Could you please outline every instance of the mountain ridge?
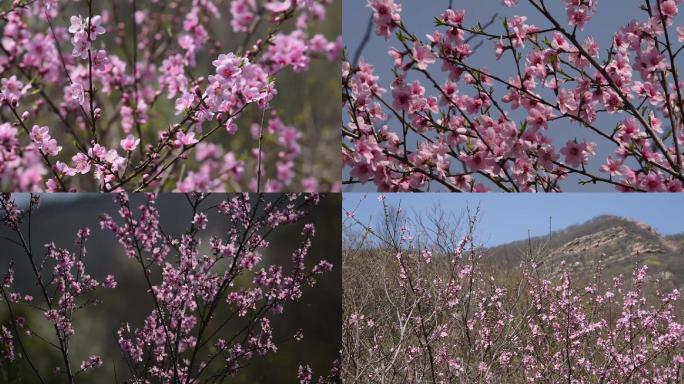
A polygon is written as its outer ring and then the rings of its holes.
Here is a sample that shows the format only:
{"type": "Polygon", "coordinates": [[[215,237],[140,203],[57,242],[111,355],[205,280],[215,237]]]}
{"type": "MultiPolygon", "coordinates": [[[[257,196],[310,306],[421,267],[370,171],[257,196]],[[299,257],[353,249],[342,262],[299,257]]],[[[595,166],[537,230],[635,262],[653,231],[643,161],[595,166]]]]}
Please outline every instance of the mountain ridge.
{"type": "Polygon", "coordinates": [[[550,274],[559,275],[562,263],[574,274],[582,278],[590,278],[600,263],[606,276],[630,275],[635,265],[646,264],[649,268],[650,279],[656,279],[673,288],[684,289],[684,233],[671,235],[661,235],[645,222],[627,217],[611,215],[601,215],[582,223],[569,226],[563,229],[552,231],[549,235],[533,237],[487,248],[490,257],[505,266],[516,264],[522,259],[531,256],[546,264],[550,274]]]}

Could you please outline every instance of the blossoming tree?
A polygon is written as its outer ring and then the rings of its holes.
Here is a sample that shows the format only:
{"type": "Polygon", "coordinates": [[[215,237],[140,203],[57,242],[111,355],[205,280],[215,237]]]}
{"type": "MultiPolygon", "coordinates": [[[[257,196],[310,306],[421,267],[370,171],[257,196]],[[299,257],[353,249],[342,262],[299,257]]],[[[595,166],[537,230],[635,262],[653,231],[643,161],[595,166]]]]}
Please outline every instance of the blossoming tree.
{"type": "MultiPolygon", "coordinates": [[[[125,192],[115,195],[119,218],[102,215],[101,228],[113,234],[122,247],[121,257],[131,263],[146,288],[138,297],[126,299],[146,302],[149,313],[142,319],[132,319],[126,312],[116,314],[121,328],[110,331],[120,351],[124,364],[113,370],[115,382],[195,383],[232,378],[251,362],[274,353],[285,343],[301,341],[303,329],[287,335],[273,323],[333,266],[328,260],[312,262],[309,253],[315,233],[314,224],[302,224],[321,197],[313,194],[272,196],[243,194],[231,195],[218,203],[207,203],[208,195],[192,194],[185,196],[193,214],[184,233],[178,236],[168,234],[161,223],[155,195],[149,194],[143,204],[134,209],[125,192]],[[286,259],[273,259],[262,256],[272,247],[272,234],[292,225],[302,225],[300,244],[286,259]],[[215,210],[228,224],[227,232],[219,234],[211,229],[208,210],[215,210]]],[[[59,382],[80,383],[87,372],[98,369],[110,359],[99,354],[87,356],[71,343],[75,335],[90,332],[78,329],[85,307],[108,304],[97,291],[117,288],[117,279],[111,274],[100,277],[91,275],[92,265],[99,261],[86,254],[89,228],[78,231],[74,250],[60,248],[49,242],[41,252],[31,241],[31,222],[39,203],[39,195],[32,195],[26,207],[21,208],[12,195],[2,195],[0,202],[3,223],[10,234],[2,239],[6,246],[18,246],[23,252],[24,273],[18,273],[14,261],[2,260],[6,267],[0,289],[5,323],[0,326],[0,373],[9,378],[22,361],[30,367],[30,375],[17,379],[39,383],[59,382]],[[38,342],[59,351],[59,365],[45,369],[46,356],[33,349],[38,342]],[[21,292],[16,285],[27,286],[31,280],[38,293],[36,297],[21,292]],[[38,317],[24,315],[27,311],[37,311],[49,326],[45,326],[38,317]]],[[[289,376],[307,384],[313,381],[313,371],[304,363],[289,376]]],[[[331,373],[318,379],[319,383],[333,383],[338,375],[338,366],[334,363],[331,373]]]]}
{"type": "MultiPolygon", "coordinates": [[[[176,190],[184,192],[233,190],[276,191],[288,189],[312,191],[336,189],[337,173],[330,175],[310,164],[309,138],[303,138],[302,130],[283,121],[277,107],[280,75],[286,71],[305,78],[313,60],[335,61],[338,57],[342,40],[317,33],[333,0],[297,1],[253,0],[213,1],[152,1],[134,0],[118,2],[39,0],[5,2],[0,8],[1,41],[0,48],[0,170],[3,191],[125,190],[130,191],[159,191],[176,190]]],[[[323,140],[318,133],[311,138],[323,140]]]]}
{"type": "Polygon", "coordinates": [[[361,222],[352,210],[347,211],[345,231],[352,238],[343,251],[344,272],[343,379],[345,383],[489,383],[504,382],[555,383],[681,383],[684,379],[684,328],[679,291],[654,289],[653,279],[647,279],[645,266],[635,268],[631,279],[603,276],[601,267],[597,268],[596,275],[583,281],[564,266],[544,266],[545,254],[532,251],[525,256],[519,268],[508,268],[500,273],[491,267],[500,261],[488,261],[485,252],[474,241],[476,214],[464,223],[465,231],[440,216],[430,224],[410,219],[405,212],[392,208],[383,201],[385,215],[377,227],[361,222]],[[561,273],[548,273],[558,268],[561,273]]]}
{"type": "MultiPolygon", "coordinates": [[[[645,0],[620,4],[633,10],[634,19],[626,25],[616,26],[611,40],[599,41],[586,32],[599,5],[599,0],[565,0],[559,3],[542,0],[503,0],[498,6],[518,9],[543,21],[543,25],[532,25],[524,14],[485,21],[472,19],[462,10],[450,8],[435,16],[433,29],[425,38],[413,33],[409,20],[402,19],[402,3],[394,0],[367,0],[372,16],[367,35],[343,65],[342,86],[346,115],[342,130],[346,185],[373,183],[379,191],[406,191],[439,188],[450,191],[561,191],[570,180],[583,184],[597,184],[623,191],[681,192],[684,179],[682,146],[684,141],[681,75],[678,64],[684,40],[684,28],[676,25],[680,0],[645,0]],[[373,26],[376,34],[388,41],[387,51],[393,62],[391,78],[380,78],[372,64],[360,58],[373,26]],[[507,61],[495,71],[474,61],[479,50],[491,50],[492,60],[507,61]],[[575,129],[575,138],[559,141],[553,131],[575,129]]],[[[598,22],[610,25],[610,19],[598,22]]]]}

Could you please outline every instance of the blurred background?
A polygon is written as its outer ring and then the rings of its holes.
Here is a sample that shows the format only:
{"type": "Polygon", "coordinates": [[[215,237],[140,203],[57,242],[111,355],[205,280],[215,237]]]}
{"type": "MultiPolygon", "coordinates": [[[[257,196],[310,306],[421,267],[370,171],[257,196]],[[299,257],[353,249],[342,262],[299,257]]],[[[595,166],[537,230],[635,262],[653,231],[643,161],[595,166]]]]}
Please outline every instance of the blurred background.
{"type": "MultiPolygon", "coordinates": [[[[103,303],[78,311],[74,318],[75,335],[71,343],[73,365],[78,365],[92,354],[101,355],[104,361],[103,367],[79,376],[78,383],[124,382],[126,371],[114,334],[124,321],[130,322],[132,328],[141,326],[142,320],[153,308],[137,263],[126,256],[112,233],[100,229],[99,217],[105,213],[117,218],[117,208],[112,195],[94,194],[43,194],[41,198],[41,207],[33,213],[31,241],[37,254],[45,243],[54,242],[58,247],[73,250],[76,230],[88,226],[91,230],[91,237],[87,244],[86,271],[100,282],[109,274],[115,275],[119,285],[113,290],[99,290],[94,293],[103,303]],[[115,368],[118,380],[114,379],[115,368]]],[[[270,317],[274,332],[274,340],[281,340],[302,327],[305,339],[297,343],[289,342],[280,345],[277,352],[266,357],[257,357],[230,382],[239,383],[289,383],[295,381],[299,365],[309,364],[316,374],[326,375],[339,353],[341,339],[341,196],[334,194],[324,194],[318,206],[308,208],[308,215],[300,224],[284,226],[273,232],[270,238],[271,246],[264,254],[264,263],[275,263],[287,266],[292,252],[301,242],[301,228],[306,223],[315,223],[316,233],[307,262],[311,267],[324,258],[335,265],[332,272],[321,277],[315,287],[305,287],[301,301],[286,306],[283,315],[270,317]]],[[[38,297],[29,264],[22,250],[1,237],[12,236],[4,226],[0,232],[0,270],[4,276],[10,260],[14,260],[16,272],[15,289],[23,294],[33,294],[38,297]]],[[[191,211],[184,195],[178,194],[161,194],[157,202],[161,225],[167,233],[175,235],[185,232],[191,220],[191,211]]],[[[61,356],[58,350],[35,338],[23,337],[25,343],[41,372],[49,372],[59,364],[61,356]]],[[[11,383],[33,383],[34,378],[28,365],[20,359],[16,363],[0,368],[0,382],[7,380],[11,383]]],[[[51,336],[51,329],[41,312],[22,305],[14,305],[18,314],[25,317],[30,327],[43,336],[51,336]]],[[[202,240],[204,248],[210,236],[221,236],[227,229],[224,216],[212,209],[208,212],[209,224],[202,240]]],[[[207,208],[220,201],[226,195],[213,195],[202,204],[207,208]]],[[[131,206],[135,207],[144,202],[144,195],[131,195],[131,206]]],[[[7,325],[9,317],[3,302],[0,312],[0,322],[7,325]]],[[[15,194],[15,200],[26,203],[29,194],[15,194]]],[[[239,324],[235,324],[227,332],[235,331],[239,324]]]]}

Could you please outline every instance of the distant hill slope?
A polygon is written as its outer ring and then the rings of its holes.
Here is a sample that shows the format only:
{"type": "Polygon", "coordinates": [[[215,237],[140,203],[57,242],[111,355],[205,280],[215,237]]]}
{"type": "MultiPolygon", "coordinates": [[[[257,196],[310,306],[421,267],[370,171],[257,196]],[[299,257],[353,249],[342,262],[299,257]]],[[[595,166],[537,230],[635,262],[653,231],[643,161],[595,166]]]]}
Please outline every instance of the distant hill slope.
{"type": "Polygon", "coordinates": [[[500,262],[503,266],[516,264],[532,250],[533,255],[543,255],[542,261],[553,275],[559,273],[561,261],[565,261],[573,273],[581,277],[591,277],[599,261],[603,263],[606,275],[613,276],[631,273],[635,263],[646,263],[649,267],[649,276],[662,280],[667,285],[684,290],[684,234],[663,237],[646,224],[632,219],[614,216],[599,216],[583,224],[571,226],[565,229],[553,232],[548,236],[541,236],[489,248],[490,260],[500,262]]]}

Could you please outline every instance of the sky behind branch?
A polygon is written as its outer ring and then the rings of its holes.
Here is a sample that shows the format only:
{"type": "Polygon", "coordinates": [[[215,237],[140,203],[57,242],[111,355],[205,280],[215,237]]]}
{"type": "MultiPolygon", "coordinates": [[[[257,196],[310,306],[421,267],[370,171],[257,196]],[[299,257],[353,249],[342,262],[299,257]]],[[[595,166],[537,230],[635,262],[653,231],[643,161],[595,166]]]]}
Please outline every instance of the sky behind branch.
{"type": "MultiPolygon", "coordinates": [[[[597,13],[582,31],[577,31],[578,40],[582,41],[591,35],[599,43],[600,49],[599,59],[604,61],[615,32],[633,19],[645,21],[645,14],[640,8],[641,0],[603,0],[598,2],[597,13]]],[[[500,0],[453,0],[453,8],[466,10],[464,25],[469,26],[488,23],[496,15],[495,21],[486,31],[498,34],[502,29],[501,18],[519,15],[527,16],[527,23],[535,25],[541,29],[547,29],[552,25],[524,0],[513,8],[505,7],[500,0]]],[[[407,28],[423,41],[427,41],[425,35],[434,31],[434,20],[449,7],[449,0],[394,0],[402,5],[401,17],[407,28]]],[[[598,168],[615,149],[614,145],[589,130],[567,120],[563,119],[552,123],[547,133],[558,149],[564,146],[566,141],[575,139],[593,141],[598,144],[596,156],[591,160],[587,168],[602,176],[607,174],[598,172],[598,168]]],[[[350,60],[354,56],[366,30],[371,13],[366,0],[345,0],[343,4],[343,39],[350,60]]],[[[401,47],[394,36],[387,41],[373,32],[361,55],[364,61],[373,64],[383,86],[389,91],[384,98],[391,101],[390,87],[392,60],[387,54],[389,47],[401,47]]],[[[489,69],[491,73],[506,79],[514,76],[514,61],[508,51],[499,61],[495,58],[494,42],[483,40],[482,46],[466,61],[476,67],[489,69]]],[[[562,185],[564,192],[614,191],[614,187],[607,184],[596,184],[579,185],[577,181],[586,177],[570,176],[562,185]]],[[[600,114],[595,125],[609,134],[619,122],[628,116],[624,112],[613,115],[600,114]]],[[[546,5],[560,22],[568,21],[562,1],[555,0],[546,5]]],[[[440,63],[435,63],[428,69],[440,84],[447,79],[446,74],[440,70],[440,63]]],[[[345,191],[376,191],[373,182],[363,185],[345,185],[345,191]]],[[[526,118],[523,109],[509,112],[509,116],[518,123],[526,118]]],[[[499,99],[507,91],[497,83],[494,95],[499,99]]],[[[684,11],[673,20],[675,25],[684,25],[684,11]]],[[[423,82],[429,95],[435,95],[436,91],[423,82]]],[[[461,92],[472,94],[472,90],[460,85],[461,92]]],[[[423,79],[412,72],[408,80],[423,79]]],[[[343,179],[349,179],[349,169],[344,169],[343,179]]],[[[481,40],[476,39],[471,43],[474,47],[481,40]]],[[[432,191],[442,191],[436,184],[432,191]]],[[[396,121],[390,121],[389,126],[396,125],[396,121]]],[[[529,53],[528,45],[524,52],[529,53]]]]}

